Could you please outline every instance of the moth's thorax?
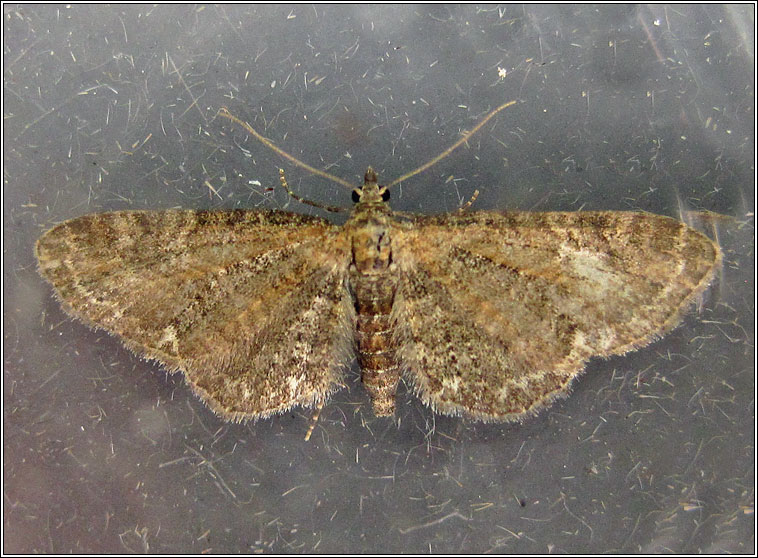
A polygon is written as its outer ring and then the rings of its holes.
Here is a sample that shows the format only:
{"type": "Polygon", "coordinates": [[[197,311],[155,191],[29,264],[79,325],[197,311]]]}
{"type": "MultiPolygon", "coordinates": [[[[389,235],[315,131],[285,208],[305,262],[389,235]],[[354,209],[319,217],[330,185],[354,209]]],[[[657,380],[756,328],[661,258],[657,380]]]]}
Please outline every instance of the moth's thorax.
{"type": "Polygon", "coordinates": [[[375,220],[372,219],[357,226],[352,230],[351,239],[352,246],[353,264],[358,272],[362,274],[373,274],[386,272],[389,268],[391,261],[392,250],[390,230],[388,224],[379,219],[375,220]]]}
{"type": "Polygon", "coordinates": [[[372,399],[374,413],[378,416],[393,415],[395,404],[395,394],[400,374],[393,345],[391,315],[398,281],[391,269],[392,261],[392,243],[391,234],[392,212],[384,198],[386,189],[376,184],[376,174],[369,168],[364,186],[357,193],[359,198],[346,225],[351,238],[353,260],[350,267],[349,278],[357,316],[356,339],[358,358],[362,371],[362,380],[372,399]]]}
{"type": "Polygon", "coordinates": [[[391,262],[391,230],[392,212],[387,202],[382,198],[387,189],[378,185],[374,171],[369,167],[364,185],[360,190],[356,190],[359,198],[346,225],[351,235],[353,262],[356,270],[361,273],[370,274],[380,273],[388,270],[391,262]]]}

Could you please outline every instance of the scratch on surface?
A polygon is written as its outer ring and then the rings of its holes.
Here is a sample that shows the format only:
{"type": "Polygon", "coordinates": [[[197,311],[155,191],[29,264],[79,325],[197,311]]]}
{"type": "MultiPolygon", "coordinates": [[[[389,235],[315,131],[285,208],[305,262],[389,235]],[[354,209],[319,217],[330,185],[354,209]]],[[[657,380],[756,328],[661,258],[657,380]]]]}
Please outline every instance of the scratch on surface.
{"type": "Polygon", "coordinates": [[[456,517],[465,521],[471,521],[471,519],[464,516],[456,511],[441,517],[435,520],[422,524],[413,526],[403,529],[399,529],[400,534],[406,534],[418,530],[433,526],[444,522],[451,518],[456,517]]]}

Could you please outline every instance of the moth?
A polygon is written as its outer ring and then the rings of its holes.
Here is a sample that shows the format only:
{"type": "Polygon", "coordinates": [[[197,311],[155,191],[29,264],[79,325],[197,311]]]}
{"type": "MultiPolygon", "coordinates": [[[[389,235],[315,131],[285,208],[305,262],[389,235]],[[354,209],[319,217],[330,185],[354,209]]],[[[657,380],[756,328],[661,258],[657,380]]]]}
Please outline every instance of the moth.
{"type": "MultiPolygon", "coordinates": [[[[639,212],[530,212],[462,211],[437,215],[395,213],[388,204],[389,187],[429,166],[461,144],[509,102],[494,111],[439,158],[384,187],[369,166],[362,187],[353,190],[355,204],[345,225],[339,226],[319,217],[274,210],[202,211],[198,210],[124,211],[87,215],[63,222],[42,235],[35,247],[41,275],[51,284],[65,311],[89,325],[118,336],[134,353],[159,362],[170,372],[183,371],[188,384],[212,410],[229,421],[255,419],[300,406],[320,405],[343,383],[343,372],[355,355],[376,416],[394,414],[396,389],[402,376],[421,400],[437,412],[486,421],[518,420],[565,394],[590,358],[623,354],[648,344],[676,326],[689,306],[711,282],[722,258],[719,248],[710,238],[672,218],[639,212]]],[[[242,122],[247,130],[271,147],[270,142],[242,122]]]]}

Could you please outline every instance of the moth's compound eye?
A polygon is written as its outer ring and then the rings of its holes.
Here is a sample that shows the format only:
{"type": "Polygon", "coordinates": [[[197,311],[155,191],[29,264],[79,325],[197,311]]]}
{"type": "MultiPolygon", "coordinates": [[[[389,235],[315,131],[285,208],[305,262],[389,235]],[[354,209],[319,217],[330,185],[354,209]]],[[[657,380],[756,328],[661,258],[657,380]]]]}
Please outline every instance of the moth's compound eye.
{"type": "Polygon", "coordinates": [[[385,203],[386,202],[390,200],[390,192],[386,187],[382,192],[382,199],[385,203]]]}
{"type": "Polygon", "coordinates": [[[360,201],[361,195],[359,190],[355,189],[352,192],[352,199],[353,203],[357,203],[360,201]]]}

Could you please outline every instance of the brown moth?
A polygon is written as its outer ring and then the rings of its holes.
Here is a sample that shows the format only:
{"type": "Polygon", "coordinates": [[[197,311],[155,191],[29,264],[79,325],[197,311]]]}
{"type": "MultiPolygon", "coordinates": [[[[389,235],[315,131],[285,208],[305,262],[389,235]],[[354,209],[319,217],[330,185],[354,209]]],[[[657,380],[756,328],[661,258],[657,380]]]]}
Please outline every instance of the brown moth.
{"type": "MultiPolygon", "coordinates": [[[[135,353],[160,362],[170,372],[181,371],[200,398],[223,418],[236,421],[269,416],[297,406],[321,405],[342,383],[342,370],[356,354],[376,416],[392,416],[401,375],[434,411],[488,421],[520,419],[565,394],[590,358],[622,354],[647,344],[676,326],[689,306],[711,282],[722,258],[719,247],[706,236],[671,217],[634,212],[460,212],[429,216],[393,212],[388,205],[388,187],[378,185],[376,173],[369,167],[348,221],[340,227],[318,217],[273,210],[198,211],[194,210],[126,211],[87,215],[58,224],[39,239],[36,248],[40,272],[51,284],[67,313],[117,336],[135,353]]],[[[508,103],[492,112],[465,139],[508,103]]]]}

